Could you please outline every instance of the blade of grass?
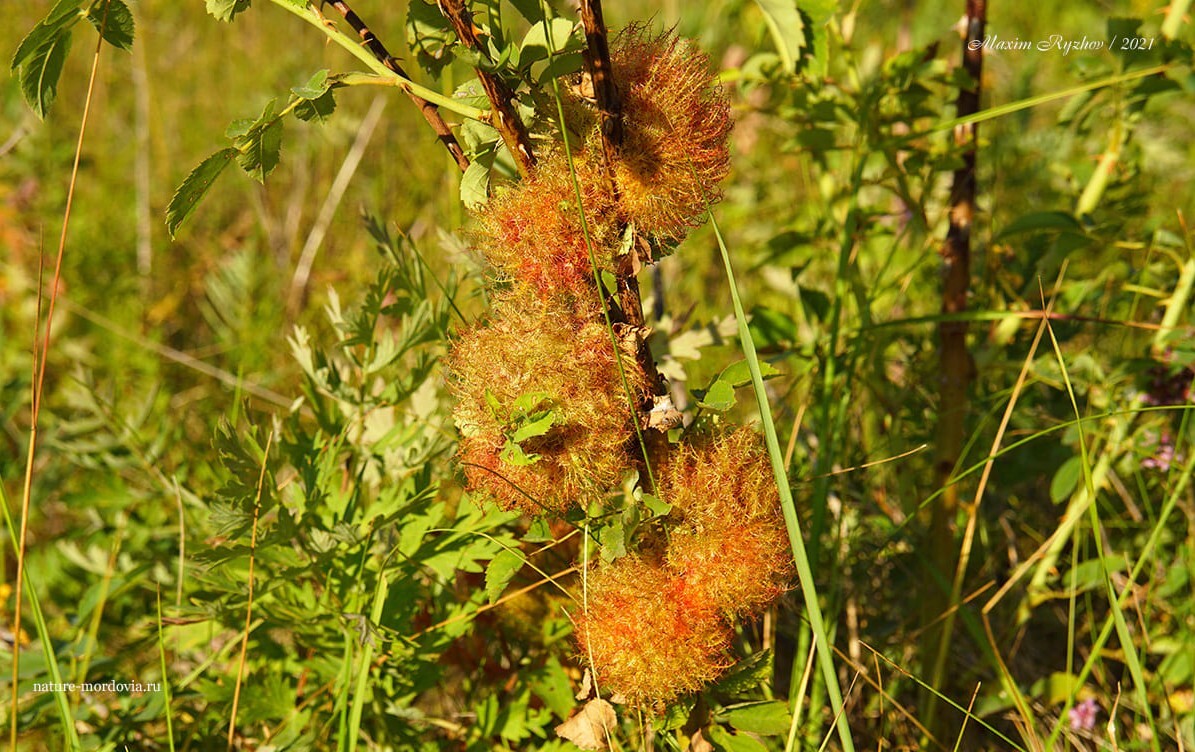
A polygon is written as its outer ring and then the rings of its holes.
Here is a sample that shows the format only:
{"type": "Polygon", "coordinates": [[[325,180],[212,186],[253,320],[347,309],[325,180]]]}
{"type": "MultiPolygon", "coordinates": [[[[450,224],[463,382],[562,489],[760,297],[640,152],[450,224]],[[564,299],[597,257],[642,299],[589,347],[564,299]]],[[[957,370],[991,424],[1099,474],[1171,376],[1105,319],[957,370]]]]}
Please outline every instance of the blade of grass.
{"type": "MultiPolygon", "coordinates": [[[[368,693],[368,685],[374,652],[373,640],[363,633],[361,641],[362,648],[357,658],[355,684],[348,717],[347,738],[347,748],[349,752],[355,752],[360,734],[360,725],[364,704],[368,693]]],[[[382,621],[385,602],[389,591],[385,571],[378,572],[378,580],[370,613],[370,620],[374,625],[382,621]]]]}
{"type": "Polygon", "coordinates": [[[712,211],[708,211],[709,220],[720,250],[737,321],[741,346],[750,372],[774,476],[780,495],[782,508],[810,625],[816,645],[817,658],[834,715],[840,742],[844,752],[853,752],[854,745],[833,660],[833,653],[818,599],[816,587],[783,460],[783,456],[763,382],[759,360],[739,293],[728,249],[712,211]]]}
{"type": "Polygon", "coordinates": [[[162,689],[164,704],[164,710],[167,729],[167,739],[169,751],[174,752],[173,729],[173,723],[171,709],[171,697],[163,632],[160,587],[157,591],[156,606],[156,621],[162,689]]]}
{"type": "Polygon", "coordinates": [[[1091,501],[1087,506],[1097,557],[1101,565],[1102,578],[1107,594],[1112,617],[1121,645],[1123,655],[1133,681],[1140,709],[1144,713],[1151,732],[1149,736],[1151,749],[1160,752],[1157,730],[1151,710],[1145,679],[1133,636],[1129,629],[1112,582],[1103,541],[1103,529],[1096,500],[1096,489],[1083,430],[1081,413],[1062,351],[1051,326],[1047,323],[1047,329],[1074,414],[1080,422],[1077,433],[1081,460],[1087,494],[1091,501]]]}
{"type": "MultiPolygon", "coordinates": [[[[1141,551],[1116,601],[1123,610],[1132,595],[1135,591],[1137,581],[1151,561],[1154,552],[1167,529],[1166,524],[1182,498],[1195,472],[1195,454],[1191,454],[1190,458],[1172,485],[1152,530],[1141,551]]],[[[1090,649],[1088,660],[1080,671],[1074,683],[1075,687],[1081,687],[1103,655],[1103,647],[1110,637],[1115,626],[1114,615],[1110,614],[1105,620],[1102,630],[1090,649]]],[[[1075,697],[1072,692],[1059,714],[1058,720],[1046,742],[1045,749],[1052,749],[1065,724],[1068,712],[1073,705],[1075,697]]]]}
{"type": "MultiPolygon", "coordinates": [[[[37,593],[28,571],[22,573],[28,587],[27,594],[36,632],[41,646],[49,677],[55,687],[53,692],[55,705],[59,716],[59,724],[68,749],[77,750],[82,747],[72,719],[69,698],[65,689],[61,671],[37,593]]],[[[19,698],[19,678],[16,672],[17,655],[20,651],[20,624],[14,622],[13,631],[16,636],[13,648],[14,673],[12,686],[14,715],[10,731],[10,750],[16,751],[16,722],[17,702],[19,698]]],[[[7,532],[11,540],[16,540],[16,525],[11,515],[4,485],[0,482],[0,508],[3,512],[7,532]]]]}

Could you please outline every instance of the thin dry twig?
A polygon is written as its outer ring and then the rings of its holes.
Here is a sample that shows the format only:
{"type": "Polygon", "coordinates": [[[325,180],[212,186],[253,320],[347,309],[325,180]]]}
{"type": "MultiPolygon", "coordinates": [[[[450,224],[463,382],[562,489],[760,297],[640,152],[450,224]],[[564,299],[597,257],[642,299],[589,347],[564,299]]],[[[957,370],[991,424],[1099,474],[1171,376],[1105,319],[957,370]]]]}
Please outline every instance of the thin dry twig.
{"type": "MultiPolygon", "coordinates": [[[[449,152],[462,172],[468,168],[469,161],[451,129],[441,116],[436,105],[418,96],[404,82],[399,85],[420,111],[423,116],[436,133],[438,138],[449,152]]],[[[362,43],[385,67],[404,79],[410,78],[396,58],[393,57],[385,46],[352,9],[342,0],[325,0],[330,4],[343,16],[345,20],[362,39],[362,43]]]]}
{"type": "Polygon", "coordinates": [[[245,626],[242,637],[228,732],[227,749],[231,751],[234,747],[237,712],[243,682],[245,665],[247,656],[247,646],[252,623],[252,612],[254,593],[254,574],[259,516],[263,491],[268,468],[268,460],[275,432],[271,430],[264,449],[254,503],[248,564],[247,600],[245,626]]]}
{"type": "MultiPolygon", "coordinates": [[[[26,467],[23,481],[16,581],[14,588],[13,632],[18,636],[12,655],[12,700],[10,726],[10,748],[16,749],[19,706],[20,644],[23,592],[34,461],[38,434],[37,426],[41,407],[55,305],[58,298],[65,247],[72,207],[81,159],[82,149],[97,77],[104,32],[107,27],[109,2],[105,3],[91,68],[65,206],[42,343],[38,348],[36,330],[34,335],[32,367],[35,373],[31,395],[31,415],[26,467]]],[[[35,326],[40,325],[43,288],[41,274],[45,267],[39,262],[38,307],[35,326]]]]}

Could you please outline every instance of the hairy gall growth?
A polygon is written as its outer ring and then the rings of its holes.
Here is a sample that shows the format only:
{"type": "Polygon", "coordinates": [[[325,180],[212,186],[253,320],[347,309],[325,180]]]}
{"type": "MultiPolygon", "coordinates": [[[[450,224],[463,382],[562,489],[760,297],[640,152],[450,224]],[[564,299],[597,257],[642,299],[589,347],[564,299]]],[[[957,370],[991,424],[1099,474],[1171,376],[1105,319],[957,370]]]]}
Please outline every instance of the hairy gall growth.
{"type": "MultiPolygon", "coordinates": [[[[447,362],[451,387],[458,400],[453,416],[462,436],[460,455],[470,490],[486,493],[504,507],[536,514],[546,511],[562,513],[617,484],[630,462],[625,446],[633,431],[626,393],[619,376],[615,350],[596,303],[579,300],[565,305],[516,290],[497,300],[488,323],[465,332],[455,344],[447,362]]],[[[646,388],[644,376],[631,358],[622,358],[632,390],[638,395],[646,388]]]]}
{"type": "Polygon", "coordinates": [[[543,160],[535,176],[514,186],[499,190],[477,215],[480,227],[479,246],[486,259],[503,275],[534,290],[540,297],[593,297],[593,272],[585,228],[599,268],[613,269],[612,254],[619,241],[612,200],[584,160],[575,160],[583,205],[578,207],[569,167],[563,155],[554,154],[543,160]],[[582,225],[581,208],[585,213],[586,225],[582,225]]]}
{"type": "Polygon", "coordinates": [[[676,450],[659,471],[660,492],[682,519],[673,531],[667,554],[667,565],[687,579],[729,614],[743,616],[757,613],[787,589],[793,570],[785,525],[779,506],[779,497],[766,451],[752,430],[741,428],[732,433],[703,436],[676,450]]]}
{"type": "Polygon", "coordinates": [[[691,42],[671,34],[653,35],[642,27],[629,27],[618,36],[611,53],[615,78],[623,99],[625,139],[612,166],[621,210],[626,220],[635,224],[636,230],[670,244],[681,241],[692,227],[704,222],[707,205],[720,198],[718,183],[728,174],[730,166],[728,144],[731,122],[728,99],[713,80],[708,57],[691,42]]]}
{"type": "Polygon", "coordinates": [[[578,640],[584,660],[591,660],[599,688],[633,705],[658,704],[700,689],[730,665],[729,650],[731,631],[719,608],[689,582],[666,567],[631,556],[596,569],[589,579],[589,609],[576,619],[578,640]]]}

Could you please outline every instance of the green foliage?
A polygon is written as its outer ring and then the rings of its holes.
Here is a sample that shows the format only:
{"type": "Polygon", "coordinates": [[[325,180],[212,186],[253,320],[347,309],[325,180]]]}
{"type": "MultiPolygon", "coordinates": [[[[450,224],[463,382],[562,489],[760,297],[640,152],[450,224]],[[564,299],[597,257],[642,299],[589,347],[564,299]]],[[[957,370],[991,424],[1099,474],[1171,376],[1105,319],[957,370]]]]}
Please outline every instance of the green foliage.
{"type": "MultiPolygon", "coordinates": [[[[438,364],[456,328],[485,305],[462,240],[456,196],[473,209],[516,171],[495,129],[475,119],[452,123],[473,164],[458,182],[412,108],[398,97],[344,204],[372,206],[389,220],[334,220],[308,295],[287,298],[285,282],[358,124],[360,86],[341,60],[311,63],[325,39],[310,29],[311,49],[239,26],[217,28],[199,5],[66,1],[18,6],[6,111],[46,116],[56,100],[80,107],[95,27],[109,46],[130,50],[135,29],[195,29],[184,54],[149,55],[154,124],[151,208],[164,205],[171,237],[206,203],[167,263],[162,227],[151,228],[152,272],[134,273],[132,214],[134,91],[124,67],[100,61],[108,109],[93,114],[53,335],[33,489],[18,723],[28,748],[223,748],[240,680],[235,743],[247,748],[570,749],[552,730],[577,710],[584,663],[567,639],[584,594],[572,567],[657,545],[669,505],[634,485],[563,521],[520,521],[462,498],[451,461],[455,441],[438,364]],[[162,680],[163,692],[77,694],[32,692],[33,681],[162,680]],[[168,193],[220,131],[196,112],[233,118],[225,143],[168,193]],[[213,28],[245,45],[234,65],[206,33],[213,28]],[[211,187],[233,161],[253,182],[211,187]],[[283,128],[288,114],[322,128],[283,128]]],[[[1191,301],[1195,263],[1183,218],[1191,176],[1189,30],[1165,40],[1151,9],[1070,5],[1002,11],[1000,36],[1034,38],[1051,27],[1097,38],[1153,38],[1153,46],[1073,53],[992,51],[986,57],[971,274],[966,320],[977,379],[969,395],[965,452],[951,474],[963,501],[951,522],[953,551],[971,546],[941,695],[963,748],[1165,748],[1194,745],[1192,543],[1191,301]],[[1088,700],[1100,710],[1094,730],[1076,726],[1069,711],[1088,700]]],[[[932,452],[939,404],[940,247],[950,210],[950,181],[963,156],[952,137],[957,91],[974,83],[960,70],[955,4],[893,9],[765,1],[687,6],[671,19],[729,66],[722,77],[738,113],[735,181],[714,211],[737,274],[746,330],[737,329],[722,274],[701,252],[717,244],[699,229],[676,257],[662,262],[650,343],[682,411],[718,421],[759,419],[759,406],[739,392],[752,377],[736,339],[753,340],[812,575],[774,616],[735,635],[736,665],[712,688],[641,717],[619,706],[619,747],[637,750],[649,723],[658,749],[685,749],[697,733],[716,750],[774,750],[838,745],[827,675],[818,669],[802,684],[816,635],[802,597],[818,599],[837,674],[855,678],[846,713],[857,748],[923,745],[918,685],[934,673],[914,640],[934,620],[915,605],[956,573],[927,571],[921,517],[942,499],[932,452]]],[[[513,88],[538,145],[555,138],[551,81],[578,84],[583,36],[570,15],[542,19],[540,2],[472,3],[485,55],[464,51],[434,3],[412,0],[404,18],[361,6],[379,34],[405,33],[416,78],[462,107],[488,108],[471,66],[493,71],[513,88]]],[[[0,387],[0,473],[7,508],[18,509],[28,427],[39,236],[58,221],[75,136],[48,124],[18,128],[0,171],[0,387]]],[[[522,446],[554,426],[554,406],[529,393],[503,421],[507,463],[536,461],[522,446]]],[[[224,22],[250,9],[249,0],[207,0],[206,13],[224,22]]],[[[307,3],[283,0],[251,9],[286,22],[307,3]]],[[[634,19],[643,9],[613,4],[606,17],[634,19]]],[[[0,657],[0,682],[9,691],[11,659],[0,657]]]]}

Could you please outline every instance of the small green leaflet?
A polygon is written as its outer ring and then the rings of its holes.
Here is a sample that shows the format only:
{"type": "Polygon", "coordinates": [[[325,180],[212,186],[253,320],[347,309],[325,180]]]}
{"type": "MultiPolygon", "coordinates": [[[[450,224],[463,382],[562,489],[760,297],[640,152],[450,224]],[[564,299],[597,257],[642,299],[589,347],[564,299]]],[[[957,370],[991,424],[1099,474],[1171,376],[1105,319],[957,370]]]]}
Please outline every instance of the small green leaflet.
{"type": "Polygon", "coordinates": [[[313,75],[306,84],[290,88],[292,92],[298,99],[308,100],[314,100],[324,95],[331,88],[331,83],[328,69],[322,69],[313,75]]]}
{"type": "Polygon", "coordinates": [[[212,154],[190,173],[174,194],[167,210],[167,226],[169,234],[173,238],[181,224],[190,216],[198,202],[207,192],[216,179],[238,153],[236,149],[229,147],[212,154]]]}
{"type": "Polygon", "coordinates": [[[705,729],[706,738],[717,752],[767,752],[767,748],[759,741],[753,737],[743,734],[734,734],[719,725],[711,725],[705,729]]]}
{"type": "Polygon", "coordinates": [[[553,18],[548,21],[550,25],[550,38],[546,35],[543,22],[534,24],[521,41],[518,59],[518,66],[525,70],[533,64],[550,58],[553,53],[576,50],[583,46],[579,38],[572,35],[574,24],[570,21],[563,18],[553,18]]]}
{"type": "MultiPolygon", "coordinates": [[[[728,410],[736,404],[735,389],[749,384],[751,379],[748,365],[745,360],[740,360],[725,368],[704,392],[694,391],[699,397],[699,404],[708,409],[719,411],[728,410]]],[[[777,376],[780,372],[769,364],[761,360],[760,365],[762,375],[765,380],[777,376]]]]}
{"type": "Polygon", "coordinates": [[[525,558],[520,550],[512,548],[507,548],[496,554],[487,567],[485,577],[485,589],[489,602],[493,604],[525,563],[525,558]]]}
{"type": "Polygon", "coordinates": [[[753,654],[741,661],[713,686],[715,690],[726,695],[734,696],[753,691],[762,684],[771,680],[774,662],[772,650],[764,650],[753,654]]]}
{"type": "Polygon", "coordinates": [[[501,451],[499,455],[500,460],[508,464],[515,466],[525,466],[533,464],[542,457],[538,454],[528,454],[515,442],[508,440],[501,451]]]}
{"type": "Polygon", "coordinates": [[[234,146],[240,154],[237,159],[239,166],[251,177],[262,183],[278,164],[281,148],[282,126],[281,120],[274,112],[275,101],[271,100],[266,106],[262,114],[243,134],[236,137],[234,146]]]}
{"type": "Polygon", "coordinates": [[[725,708],[716,714],[715,719],[728,723],[737,730],[766,736],[785,734],[790,730],[791,718],[786,703],[779,701],[767,701],[765,702],[753,702],[725,708]]]}
{"type": "Polygon", "coordinates": [[[460,198],[463,204],[470,210],[477,210],[488,201],[490,178],[496,151],[492,148],[479,154],[474,155],[469,165],[461,179],[460,188],[460,198]]]}
{"type": "Polygon", "coordinates": [[[549,431],[555,420],[555,414],[551,411],[544,411],[528,417],[527,421],[514,431],[510,438],[516,443],[520,443],[534,437],[542,436],[549,431]]]}
{"type": "Polygon", "coordinates": [[[643,504],[651,513],[651,517],[663,517],[670,513],[672,505],[665,502],[651,494],[643,493],[640,500],[643,504]]]}
{"type": "Polygon", "coordinates": [[[18,75],[21,91],[28,105],[40,118],[44,118],[56,97],[58,83],[71,42],[71,28],[80,18],[81,0],[60,0],[45,18],[38,22],[22,41],[15,52],[10,65],[10,70],[18,75]]]}
{"type": "Polygon", "coordinates": [[[800,58],[803,50],[808,46],[805,23],[797,6],[796,0],[755,0],[764,14],[766,23],[786,71],[792,73],[796,71],[797,62],[800,58]]]}
{"type": "Polygon", "coordinates": [[[207,12],[219,20],[226,22],[230,21],[238,14],[248,9],[250,5],[251,0],[206,0],[206,6],[207,12]]]}
{"type": "Polygon", "coordinates": [[[299,100],[294,109],[295,116],[301,120],[309,122],[314,121],[324,122],[332,115],[336,108],[336,104],[332,89],[333,81],[328,77],[329,70],[325,69],[318,72],[304,85],[297,87],[292,87],[291,91],[299,100]]]}
{"type": "Polygon", "coordinates": [[[101,31],[103,39],[113,46],[126,51],[130,50],[134,41],[135,25],[133,15],[124,0],[108,0],[107,6],[100,0],[90,10],[86,16],[97,31],[101,31]]]}

